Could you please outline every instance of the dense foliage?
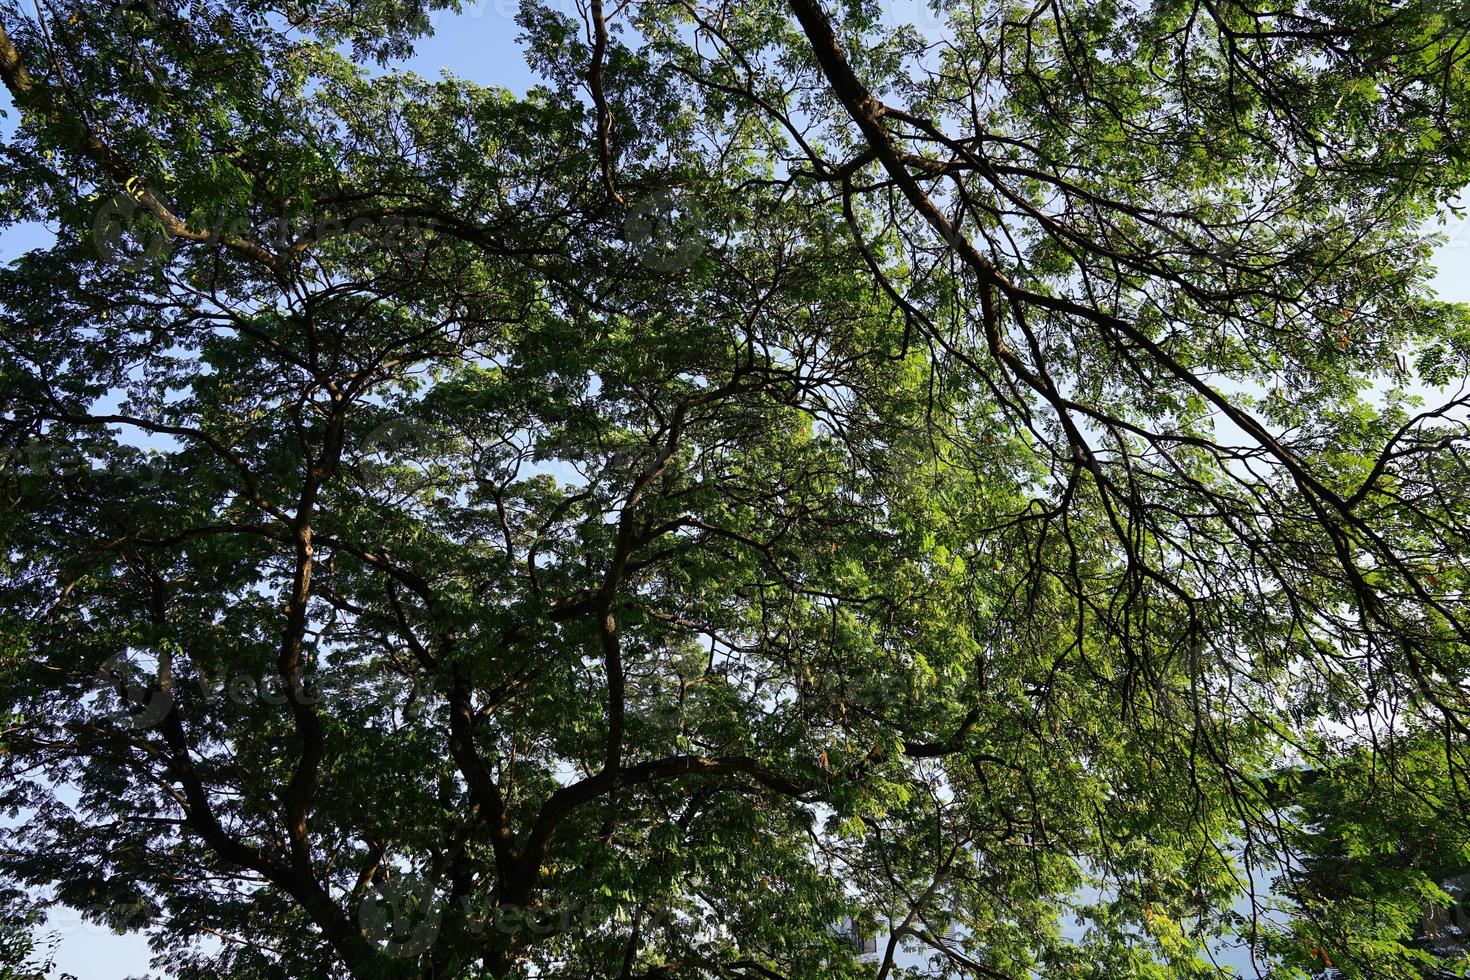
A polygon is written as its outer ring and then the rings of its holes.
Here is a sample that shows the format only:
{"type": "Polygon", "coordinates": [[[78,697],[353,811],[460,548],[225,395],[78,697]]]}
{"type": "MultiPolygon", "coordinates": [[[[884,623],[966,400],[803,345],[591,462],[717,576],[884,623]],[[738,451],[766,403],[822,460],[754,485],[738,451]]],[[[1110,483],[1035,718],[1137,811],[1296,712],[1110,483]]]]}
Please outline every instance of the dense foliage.
{"type": "Polygon", "coordinates": [[[0,269],[4,567],[0,605],[5,883],[152,936],[161,972],[176,978],[637,977],[1208,977],[1231,946],[1276,976],[1416,977],[1446,965],[1420,939],[1422,911],[1466,865],[1470,637],[1465,394],[1470,311],[1432,298],[1422,227],[1470,183],[1470,8],[1437,0],[1038,0],[944,0],[918,25],[861,2],[638,0],[568,12],[526,0],[517,18],[538,84],[527,95],[394,71],[444,0],[154,0],[145,3],[0,0],[0,75],[13,103],[0,222],[43,221],[56,239],[0,269]],[[883,935],[867,961],[835,924],[883,935]]]}

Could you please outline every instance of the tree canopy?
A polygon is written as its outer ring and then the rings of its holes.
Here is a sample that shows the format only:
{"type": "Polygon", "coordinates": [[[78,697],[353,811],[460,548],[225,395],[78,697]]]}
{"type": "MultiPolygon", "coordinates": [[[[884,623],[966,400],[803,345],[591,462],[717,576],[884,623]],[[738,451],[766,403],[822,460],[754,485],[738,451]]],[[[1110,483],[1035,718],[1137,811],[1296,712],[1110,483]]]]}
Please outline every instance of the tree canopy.
{"type": "Polygon", "coordinates": [[[1422,912],[1470,862],[1466,756],[1470,703],[1469,310],[1434,298],[1425,228],[1470,180],[1470,7],[1441,0],[939,0],[914,24],[861,0],[636,0],[519,6],[520,43],[539,81],[525,94],[397,69],[450,0],[0,0],[0,77],[11,100],[0,223],[43,222],[55,238],[0,269],[3,531],[3,884],[152,936],[159,971],[173,978],[475,978],[1210,977],[1233,946],[1272,976],[1420,977],[1447,966],[1420,940],[1422,912]],[[884,937],[862,960],[841,923],[884,937]]]}

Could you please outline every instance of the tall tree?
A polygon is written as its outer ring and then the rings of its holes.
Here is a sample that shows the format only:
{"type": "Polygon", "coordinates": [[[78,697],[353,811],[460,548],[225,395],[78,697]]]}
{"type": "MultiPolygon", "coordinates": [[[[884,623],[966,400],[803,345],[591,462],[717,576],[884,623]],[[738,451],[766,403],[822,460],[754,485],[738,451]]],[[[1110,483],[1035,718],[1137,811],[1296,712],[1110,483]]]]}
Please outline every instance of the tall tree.
{"type": "Polygon", "coordinates": [[[5,471],[3,801],[14,817],[0,860],[8,882],[151,934],[162,971],[177,978],[642,977],[690,978],[1208,976],[1232,943],[1283,978],[1333,966],[1351,976],[1414,977],[1436,967],[1411,918],[1467,851],[1467,396],[1424,397],[1467,374],[1470,311],[1433,299],[1422,226],[1470,182],[1470,11],[1434,0],[1316,0],[1269,6],[1245,0],[948,0],[921,24],[894,24],[876,4],[592,0],[575,15],[526,1],[518,18],[538,86],[527,95],[374,68],[406,56],[445,0],[152,0],[144,3],[0,2],[0,76],[16,109],[0,218],[46,222],[56,239],[0,270],[5,471]],[[1370,875],[1362,859],[1413,845],[1424,860],[1370,875]],[[885,932],[874,967],[835,926],[885,932]]]}

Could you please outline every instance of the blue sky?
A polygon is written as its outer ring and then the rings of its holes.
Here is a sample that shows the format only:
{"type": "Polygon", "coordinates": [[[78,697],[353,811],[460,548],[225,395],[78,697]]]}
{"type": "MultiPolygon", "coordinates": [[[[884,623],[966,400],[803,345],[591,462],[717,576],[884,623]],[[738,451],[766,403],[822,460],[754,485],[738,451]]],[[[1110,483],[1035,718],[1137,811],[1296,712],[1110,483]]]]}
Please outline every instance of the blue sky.
{"type": "MultiPolygon", "coordinates": [[[[446,69],[454,74],[484,84],[500,85],[522,93],[533,80],[515,43],[520,29],[514,20],[515,0],[465,0],[462,14],[435,14],[436,34],[420,43],[417,54],[404,67],[433,78],[446,69]]],[[[56,958],[58,970],[74,974],[82,980],[118,980],[147,974],[149,955],[145,940],[139,935],[115,936],[102,927],[82,923],[74,912],[56,915],[51,925],[62,935],[56,958]]],[[[1439,274],[1435,284],[1444,298],[1470,303],[1470,225],[1460,224],[1446,228],[1452,240],[1435,255],[1439,274]]],[[[0,231],[0,259],[7,259],[47,240],[43,229],[31,227],[0,231]]],[[[890,16],[896,20],[912,19],[921,24],[931,16],[919,0],[895,0],[890,16]]],[[[0,132],[8,132],[13,123],[13,112],[10,119],[0,121],[0,132]]],[[[0,92],[0,108],[10,111],[8,100],[0,92]]],[[[567,7],[571,0],[553,0],[552,6],[567,7]]]]}

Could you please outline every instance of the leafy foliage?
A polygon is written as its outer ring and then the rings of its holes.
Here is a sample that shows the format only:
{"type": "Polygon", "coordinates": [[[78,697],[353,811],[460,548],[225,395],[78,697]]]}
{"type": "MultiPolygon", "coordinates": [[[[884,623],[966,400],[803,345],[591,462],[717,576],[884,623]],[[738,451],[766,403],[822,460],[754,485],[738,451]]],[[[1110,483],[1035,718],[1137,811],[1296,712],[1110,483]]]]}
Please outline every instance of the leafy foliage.
{"type": "Polygon", "coordinates": [[[1423,904],[1464,864],[1467,690],[1465,395],[1423,399],[1466,373],[1470,312],[1429,294],[1423,224],[1470,182],[1470,12],[1435,0],[1288,3],[946,0],[927,25],[893,25],[870,3],[589,3],[580,18],[528,0],[519,10],[525,53],[543,82],[526,95],[390,70],[446,3],[168,0],[110,4],[0,2],[0,75],[16,106],[0,218],[46,222],[56,240],[0,270],[6,558],[0,628],[6,714],[0,792],[12,817],[0,863],[7,880],[152,937],[160,969],[177,978],[619,977],[841,978],[873,975],[837,924],[878,932],[880,976],[1209,977],[1222,946],[1246,944],[1273,975],[1419,976],[1438,965],[1415,937],[1423,904]]]}

